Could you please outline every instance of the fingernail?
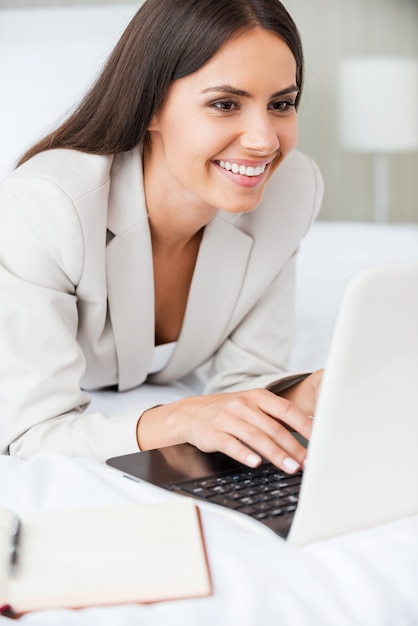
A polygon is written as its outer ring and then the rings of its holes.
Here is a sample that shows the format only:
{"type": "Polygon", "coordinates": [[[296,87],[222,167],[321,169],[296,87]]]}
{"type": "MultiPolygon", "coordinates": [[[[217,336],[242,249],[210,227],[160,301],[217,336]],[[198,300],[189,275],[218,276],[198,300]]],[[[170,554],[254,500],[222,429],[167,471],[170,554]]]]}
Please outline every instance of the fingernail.
{"type": "Polygon", "coordinates": [[[314,416],[310,415],[308,415],[309,418],[313,420],[314,418],[314,416]]]}
{"type": "Polygon", "coordinates": [[[299,468],[299,463],[293,459],[288,457],[287,457],[283,460],[283,464],[286,468],[288,470],[293,473],[294,472],[296,472],[299,468]]]}
{"type": "Polygon", "coordinates": [[[255,467],[260,464],[261,460],[261,459],[258,455],[250,453],[247,457],[247,464],[252,467],[255,467]]]}

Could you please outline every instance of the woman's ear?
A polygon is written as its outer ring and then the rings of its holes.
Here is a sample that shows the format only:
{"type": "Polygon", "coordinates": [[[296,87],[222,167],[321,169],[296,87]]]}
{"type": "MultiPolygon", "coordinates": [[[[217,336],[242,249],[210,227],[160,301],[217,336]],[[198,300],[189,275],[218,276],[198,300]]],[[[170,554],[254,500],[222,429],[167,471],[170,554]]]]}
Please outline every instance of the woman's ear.
{"type": "Polygon", "coordinates": [[[148,131],[157,131],[159,130],[159,126],[158,115],[156,114],[154,114],[151,119],[149,124],[147,128],[148,131]]]}

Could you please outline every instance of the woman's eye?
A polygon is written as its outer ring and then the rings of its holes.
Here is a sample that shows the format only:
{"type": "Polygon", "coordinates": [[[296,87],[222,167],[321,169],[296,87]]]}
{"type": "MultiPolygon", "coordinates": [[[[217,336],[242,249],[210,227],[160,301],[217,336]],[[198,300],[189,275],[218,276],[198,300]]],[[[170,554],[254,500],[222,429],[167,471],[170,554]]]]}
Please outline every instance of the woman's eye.
{"type": "Polygon", "coordinates": [[[222,101],[218,101],[211,103],[211,107],[223,112],[230,112],[236,110],[238,107],[237,103],[236,103],[232,101],[220,100],[222,101]]]}
{"type": "Polygon", "coordinates": [[[271,103],[270,108],[275,111],[282,113],[288,112],[294,109],[295,107],[295,102],[291,100],[287,100],[285,101],[279,101],[271,103]]]}

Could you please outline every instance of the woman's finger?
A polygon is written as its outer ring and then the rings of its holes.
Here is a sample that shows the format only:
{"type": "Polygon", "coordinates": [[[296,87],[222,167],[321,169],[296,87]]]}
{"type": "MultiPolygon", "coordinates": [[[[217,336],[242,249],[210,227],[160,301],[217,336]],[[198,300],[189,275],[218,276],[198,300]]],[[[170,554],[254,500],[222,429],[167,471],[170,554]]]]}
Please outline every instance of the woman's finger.
{"type": "Polygon", "coordinates": [[[225,399],[219,408],[216,415],[212,415],[206,425],[198,419],[194,422],[195,430],[189,441],[204,451],[211,451],[218,450],[245,464],[252,466],[260,464],[262,457],[288,472],[294,472],[302,466],[306,456],[306,450],[285,427],[276,420],[261,412],[257,404],[250,401],[253,394],[238,395],[233,398],[225,399]]]}

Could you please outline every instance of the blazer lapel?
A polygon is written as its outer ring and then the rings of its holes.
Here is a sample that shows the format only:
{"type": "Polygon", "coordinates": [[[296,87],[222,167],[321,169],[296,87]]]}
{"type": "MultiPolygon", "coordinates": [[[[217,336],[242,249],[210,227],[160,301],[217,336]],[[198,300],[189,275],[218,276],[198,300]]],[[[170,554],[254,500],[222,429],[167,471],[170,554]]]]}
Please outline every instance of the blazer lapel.
{"type": "Polygon", "coordinates": [[[192,281],[182,329],[176,348],[170,361],[163,371],[164,378],[181,377],[208,358],[221,341],[227,325],[239,296],[246,272],[248,259],[253,243],[253,238],[233,226],[237,216],[218,214],[213,221],[206,226],[200,248],[192,281]]]}
{"type": "Polygon", "coordinates": [[[142,164],[138,150],[116,156],[112,168],[109,200],[108,229],[110,233],[106,254],[108,302],[117,353],[119,380],[119,390],[125,390],[136,386],[145,381],[154,346],[154,293],[151,240],[142,182],[142,164]]]}

